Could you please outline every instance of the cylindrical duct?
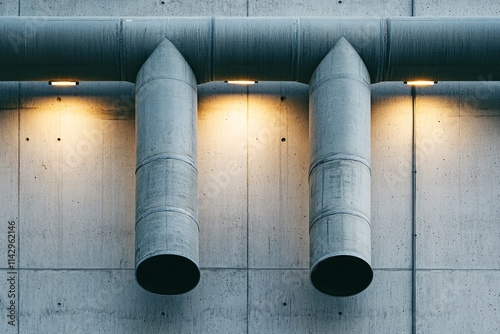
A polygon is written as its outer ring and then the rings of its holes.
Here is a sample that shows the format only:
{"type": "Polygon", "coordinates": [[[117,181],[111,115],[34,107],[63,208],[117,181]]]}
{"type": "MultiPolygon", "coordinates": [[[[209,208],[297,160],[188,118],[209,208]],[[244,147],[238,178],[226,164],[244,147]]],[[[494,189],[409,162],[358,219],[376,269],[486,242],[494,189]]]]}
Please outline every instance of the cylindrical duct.
{"type": "Polygon", "coordinates": [[[373,274],[371,267],[370,185],[370,77],[365,65],[359,56],[346,39],[341,38],[315,71],[310,82],[310,169],[309,173],[310,195],[310,276],[312,284],[321,292],[336,296],[347,296],[356,294],[364,290],[372,282],[373,274]]]}
{"type": "Polygon", "coordinates": [[[341,37],[345,37],[361,57],[369,71],[372,82],[424,79],[440,81],[480,81],[490,77],[497,81],[500,76],[500,17],[423,18],[417,17],[375,18],[341,18],[337,17],[287,18],[129,17],[70,18],[66,17],[0,17],[0,81],[78,80],[83,81],[134,81],[139,69],[165,37],[172,42],[190,65],[199,83],[217,80],[239,79],[310,82],[313,71],[341,37]]]}
{"type": "Polygon", "coordinates": [[[136,192],[136,250],[135,273],[138,283],[146,290],[160,294],[180,294],[193,289],[198,283],[200,278],[198,244],[197,173],[197,86],[196,79],[190,67],[178,51],[169,40],[165,39],[152,54],[139,71],[136,82],[136,121],[137,143],[136,192]]]}

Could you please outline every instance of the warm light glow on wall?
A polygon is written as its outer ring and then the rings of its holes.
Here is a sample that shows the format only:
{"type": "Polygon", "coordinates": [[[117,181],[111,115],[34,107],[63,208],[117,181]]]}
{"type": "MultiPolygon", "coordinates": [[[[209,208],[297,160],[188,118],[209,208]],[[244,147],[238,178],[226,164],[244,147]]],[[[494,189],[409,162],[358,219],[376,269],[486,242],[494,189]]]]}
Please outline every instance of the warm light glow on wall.
{"type": "Polygon", "coordinates": [[[229,81],[224,81],[224,82],[229,84],[244,85],[252,85],[258,82],[259,81],[243,80],[227,80],[229,81]]]}
{"type": "Polygon", "coordinates": [[[432,81],[420,80],[416,80],[414,81],[409,81],[403,82],[407,85],[412,86],[431,86],[438,83],[436,82],[438,81],[432,81]]]}
{"type": "Polygon", "coordinates": [[[79,84],[79,82],[77,81],[49,81],[49,85],[54,86],[75,86],[79,84]]]}

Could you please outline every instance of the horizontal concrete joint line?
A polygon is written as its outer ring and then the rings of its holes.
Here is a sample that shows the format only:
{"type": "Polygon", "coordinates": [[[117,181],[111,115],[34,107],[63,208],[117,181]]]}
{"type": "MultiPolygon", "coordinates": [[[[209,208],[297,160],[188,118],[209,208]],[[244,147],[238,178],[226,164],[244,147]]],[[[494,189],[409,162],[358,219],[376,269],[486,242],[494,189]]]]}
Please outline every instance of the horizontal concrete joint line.
{"type": "Polygon", "coordinates": [[[137,217],[136,222],[136,226],[143,219],[152,214],[166,212],[176,213],[187,216],[189,218],[195,222],[199,231],[199,226],[197,218],[192,213],[185,209],[180,207],[170,206],[162,206],[160,207],[156,207],[145,210],[146,211],[140,215],[142,216],[137,217]]]}
{"type": "MultiPolygon", "coordinates": [[[[78,271],[76,272],[85,271],[95,271],[99,272],[106,271],[131,271],[135,270],[134,267],[101,267],[103,268],[96,267],[80,268],[76,267],[72,268],[73,267],[57,268],[52,268],[48,267],[44,268],[32,268],[25,267],[21,268],[17,268],[14,270],[10,270],[11,271],[32,271],[36,272],[41,271],[53,271],[57,272],[72,271],[78,271]]],[[[6,269],[0,268],[0,271],[4,271],[2,270],[8,271],[10,269],[6,269]]]]}
{"type": "Polygon", "coordinates": [[[168,153],[160,153],[155,155],[154,155],[147,158],[142,161],[137,163],[137,166],[135,171],[136,175],[137,173],[141,168],[150,163],[159,160],[177,160],[185,163],[189,165],[197,172],[197,166],[195,161],[191,156],[182,154],[168,153]]]}
{"type": "Polygon", "coordinates": [[[309,179],[312,173],[318,166],[336,161],[351,161],[358,162],[366,166],[371,173],[371,169],[369,161],[360,156],[340,153],[335,153],[337,154],[325,155],[317,158],[310,164],[309,175],[309,179]]]}
{"type": "Polygon", "coordinates": [[[311,230],[316,223],[320,220],[324,218],[336,215],[348,215],[360,218],[366,222],[370,227],[371,225],[369,219],[367,216],[361,213],[355,211],[347,210],[328,210],[320,212],[316,217],[314,217],[311,221],[309,231],[311,231],[311,230]]]}
{"type": "Polygon", "coordinates": [[[248,267],[244,266],[246,267],[200,267],[200,270],[223,270],[248,271],[281,271],[279,270],[286,271],[308,271],[310,270],[309,266],[305,267],[295,267],[297,268],[291,267],[248,267]]]}

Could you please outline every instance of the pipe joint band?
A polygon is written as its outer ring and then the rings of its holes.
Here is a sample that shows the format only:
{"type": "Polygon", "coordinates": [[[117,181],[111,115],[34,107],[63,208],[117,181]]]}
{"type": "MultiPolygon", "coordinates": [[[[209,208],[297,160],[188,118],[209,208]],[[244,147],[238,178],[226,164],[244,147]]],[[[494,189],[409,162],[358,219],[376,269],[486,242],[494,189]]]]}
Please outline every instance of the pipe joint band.
{"type": "Polygon", "coordinates": [[[136,225],[143,219],[152,214],[164,212],[178,213],[179,214],[186,216],[195,222],[199,231],[199,226],[197,217],[191,212],[185,209],[179,207],[171,206],[162,206],[160,207],[156,207],[145,210],[141,215],[137,217],[136,221],[136,225]]]}
{"type": "Polygon", "coordinates": [[[327,210],[320,213],[315,217],[311,220],[310,225],[309,231],[312,231],[311,230],[316,223],[320,220],[327,217],[335,215],[347,215],[354,216],[360,218],[365,221],[369,226],[370,224],[370,219],[365,215],[361,213],[355,211],[349,210],[327,210]]]}
{"type": "Polygon", "coordinates": [[[364,165],[368,168],[369,171],[371,171],[370,165],[369,161],[359,156],[355,155],[346,154],[340,153],[335,153],[337,154],[325,155],[318,158],[317,158],[311,163],[309,171],[309,178],[310,178],[313,171],[319,166],[328,163],[341,160],[348,160],[358,162],[364,165]]]}
{"type": "Polygon", "coordinates": [[[165,159],[177,160],[185,163],[189,165],[197,172],[197,168],[195,160],[191,157],[192,156],[181,154],[165,153],[161,153],[149,157],[138,163],[135,172],[137,175],[138,170],[148,164],[154,161],[165,159]]]}

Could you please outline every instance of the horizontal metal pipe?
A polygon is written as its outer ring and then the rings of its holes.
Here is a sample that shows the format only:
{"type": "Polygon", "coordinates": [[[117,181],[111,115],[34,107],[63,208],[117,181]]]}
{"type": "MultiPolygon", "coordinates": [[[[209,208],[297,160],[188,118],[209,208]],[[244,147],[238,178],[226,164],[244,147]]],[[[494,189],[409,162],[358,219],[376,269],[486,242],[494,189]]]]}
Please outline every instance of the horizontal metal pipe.
{"type": "Polygon", "coordinates": [[[441,81],[475,81],[487,78],[497,79],[500,75],[500,18],[262,18],[65,18],[43,17],[1,17],[0,22],[0,81],[38,81],[62,79],[105,81],[135,81],[139,69],[164,38],[168,38],[188,62],[199,83],[217,80],[239,79],[293,81],[308,83],[314,70],[337,42],[343,37],[347,39],[365,63],[373,83],[384,81],[404,81],[414,79],[429,79],[441,81]]]}

